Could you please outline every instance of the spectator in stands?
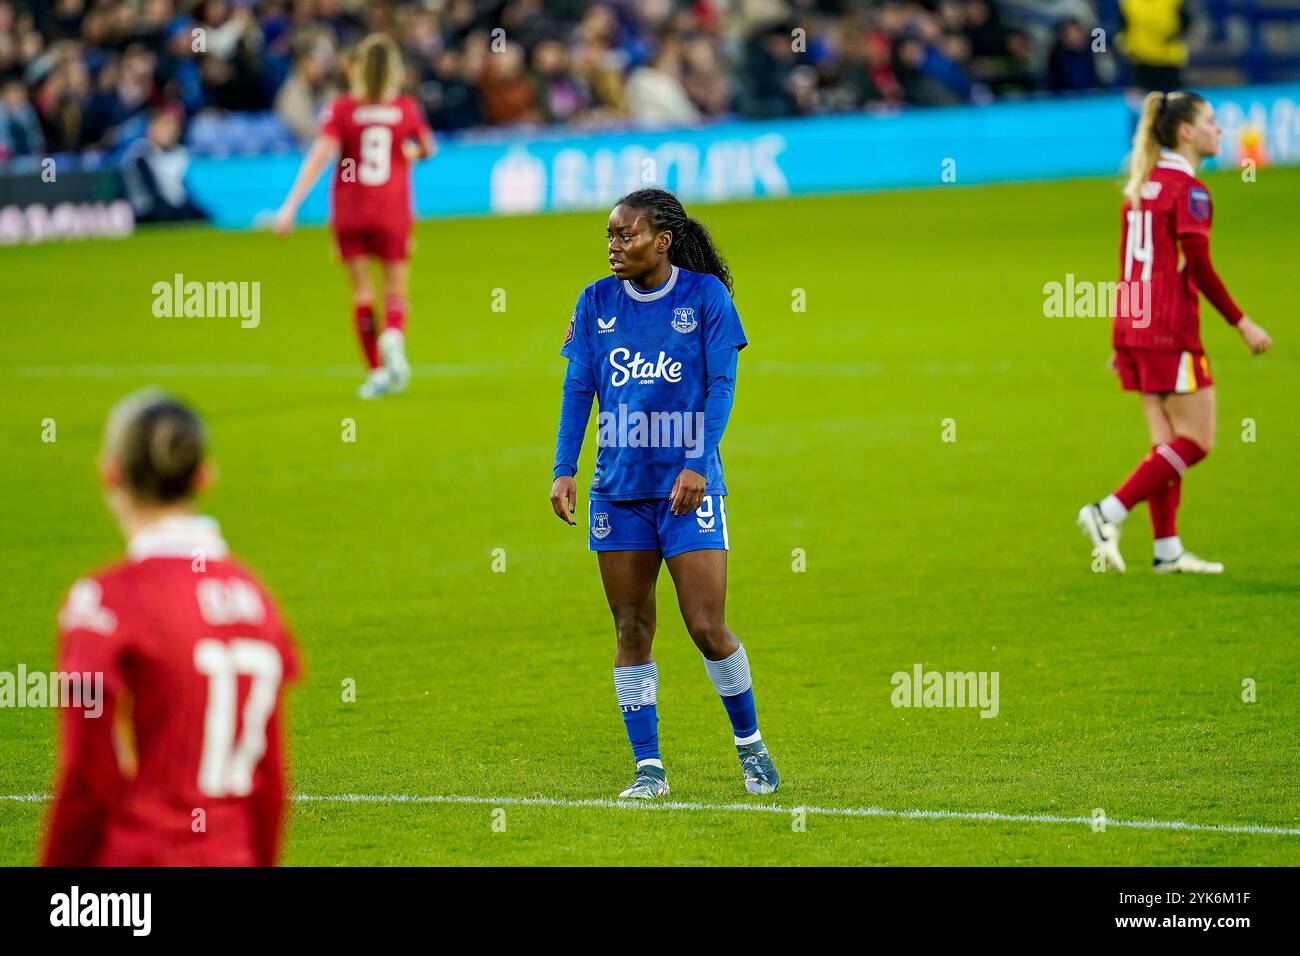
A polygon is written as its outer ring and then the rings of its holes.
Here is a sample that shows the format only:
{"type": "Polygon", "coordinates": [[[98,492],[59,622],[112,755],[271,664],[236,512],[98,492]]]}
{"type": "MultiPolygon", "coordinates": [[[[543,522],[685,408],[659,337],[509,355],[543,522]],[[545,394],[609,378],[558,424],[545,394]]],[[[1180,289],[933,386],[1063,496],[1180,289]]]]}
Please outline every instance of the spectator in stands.
{"type": "Polygon", "coordinates": [[[1007,32],[1002,23],[999,11],[986,0],[965,0],[963,7],[963,22],[962,29],[969,42],[972,57],[976,59],[996,59],[1004,56],[1007,51],[1007,32]]]}
{"type": "Polygon", "coordinates": [[[790,86],[791,74],[799,62],[792,42],[791,29],[784,23],[773,23],[763,28],[751,38],[746,55],[747,91],[746,113],[759,118],[792,115],[795,105],[790,86]]]}
{"type": "Polygon", "coordinates": [[[991,80],[991,85],[995,92],[1001,95],[1010,95],[1034,92],[1039,86],[1034,70],[1032,46],[1028,35],[1022,30],[1008,30],[1005,35],[1006,54],[1002,61],[1002,65],[991,80]]]}
{"type": "MultiPolygon", "coordinates": [[[[195,23],[187,18],[181,17],[172,21],[164,28],[162,36],[162,55],[160,59],[159,78],[170,93],[171,97],[179,101],[188,115],[193,116],[209,104],[208,95],[203,81],[201,57],[196,48],[201,49],[203,44],[201,32],[195,23]]],[[[141,47],[148,48],[149,39],[140,43],[141,47]]]]}
{"type": "Polygon", "coordinates": [[[1067,92],[1094,88],[1098,85],[1096,67],[1088,36],[1083,26],[1077,19],[1067,18],[1058,25],[1054,44],[1049,57],[1049,85],[1055,92],[1067,92]]]}
{"type": "Polygon", "coordinates": [[[556,123],[575,122],[591,104],[591,96],[586,87],[571,74],[569,67],[569,54],[564,44],[557,40],[549,39],[538,43],[533,51],[532,66],[533,81],[536,89],[536,98],[541,107],[546,123],[556,123]]]}
{"type": "Polygon", "coordinates": [[[506,42],[500,52],[492,52],[486,56],[480,75],[479,90],[483,111],[489,122],[496,124],[541,124],[545,119],[532,83],[524,67],[524,51],[518,43],[506,42]]]}
{"type": "Polygon", "coordinates": [[[713,118],[730,112],[732,96],[730,79],[723,65],[718,49],[710,39],[703,35],[695,35],[685,43],[682,62],[683,68],[682,85],[689,98],[702,114],[713,118]]]}
{"type": "Polygon", "coordinates": [[[906,37],[898,44],[895,55],[898,62],[898,75],[906,102],[918,105],[953,105],[962,102],[961,98],[944,82],[935,75],[933,59],[928,48],[917,37],[906,37]]]}
{"type": "Polygon", "coordinates": [[[420,85],[420,98],[432,127],[441,131],[455,131],[482,125],[484,121],[474,86],[466,75],[463,63],[463,55],[458,49],[448,48],[437,54],[432,64],[427,70],[420,85]]]}
{"type": "MultiPolygon", "coordinates": [[[[105,145],[112,145],[129,136],[129,132],[122,127],[141,116],[152,106],[162,106],[162,95],[156,80],[158,58],[141,45],[132,43],[124,52],[117,64],[115,83],[107,93],[104,103],[109,122],[104,135],[105,145]]],[[[141,136],[147,123],[137,121],[141,136]]]]}
{"type": "Polygon", "coordinates": [[[28,97],[26,87],[21,81],[11,80],[0,87],[0,157],[30,156],[43,154],[45,150],[45,141],[38,116],[28,97]]]}
{"type": "Polygon", "coordinates": [[[331,69],[336,65],[333,44],[324,30],[316,30],[302,34],[296,46],[293,69],[274,99],[274,111],[300,142],[310,142],[316,135],[322,108],[340,92],[331,69]]]}
{"type": "Polygon", "coordinates": [[[82,140],[82,112],[91,90],[89,74],[84,62],[70,47],[59,51],[56,65],[38,86],[32,102],[39,113],[49,153],[77,150],[82,140]]]}
{"type": "Polygon", "coordinates": [[[137,219],[143,222],[174,222],[207,218],[205,213],[190,201],[184,178],[189,162],[188,152],[179,144],[180,124],[175,110],[156,110],[152,115],[145,138],[135,141],[122,156],[121,165],[124,187],[137,219]]]}
{"type": "Polygon", "coordinates": [[[1121,30],[1120,43],[1133,65],[1133,84],[1145,91],[1172,91],[1181,88],[1181,72],[1188,59],[1187,45],[1184,40],[1189,20],[1182,0],[1120,0],[1121,30]]]}
{"type": "Polygon", "coordinates": [[[588,117],[594,121],[603,119],[611,121],[623,117],[627,111],[624,84],[624,71],[627,59],[625,54],[613,45],[611,34],[587,18],[579,29],[572,60],[573,68],[592,95],[593,107],[588,117]]]}
{"type": "Polygon", "coordinates": [[[681,43],[674,35],[663,36],[651,62],[633,70],[627,80],[626,93],[629,116],[634,123],[647,126],[672,126],[693,124],[701,119],[700,111],[691,100],[682,84],[681,55],[681,43]]]}

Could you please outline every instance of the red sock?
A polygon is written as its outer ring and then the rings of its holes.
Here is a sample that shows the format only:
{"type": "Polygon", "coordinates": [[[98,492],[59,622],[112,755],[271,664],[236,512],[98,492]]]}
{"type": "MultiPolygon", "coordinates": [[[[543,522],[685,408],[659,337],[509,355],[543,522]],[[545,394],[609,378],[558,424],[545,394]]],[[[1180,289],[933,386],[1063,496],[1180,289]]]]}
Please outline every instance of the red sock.
{"type": "Polygon", "coordinates": [[[394,294],[390,294],[385,296],[385,329],[396,329],[404,332],[408,306],[405,296],[394,294]]]}
{"type": "Polygon", "coordinates": [[[381,362],[378,350],[372,302],[354,304],[354,319],[360,342],[368,367],[373,370],[380,367],[381,362]]]}
{"type": "Polygon", "coordinates": [[[1196,442],[1181,436],[1168,443],[1159,445],[1138,467],[1114,494],[1130,510],[1140,502],[1151,498],[1172,481],[1181,478],[1185,471],[1207,456],[1205,452],[1196,442]]]}
{"type": "Polygon", "coordinates": [[[1147,500],[1155,539],[1167,538],[1176,536],[1176,516],[1181,494],[1181,478],[1177,478],[1162,487],[1147,500]]]}

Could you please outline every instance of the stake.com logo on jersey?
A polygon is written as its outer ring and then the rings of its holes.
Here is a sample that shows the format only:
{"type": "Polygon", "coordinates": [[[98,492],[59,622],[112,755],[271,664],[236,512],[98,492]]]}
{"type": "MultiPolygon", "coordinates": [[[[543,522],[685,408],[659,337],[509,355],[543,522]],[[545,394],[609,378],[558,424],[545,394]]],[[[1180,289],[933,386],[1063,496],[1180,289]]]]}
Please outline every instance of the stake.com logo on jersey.
{"type": "Polygon", "coordinates": [[[663,380],[674,384],[681,381],[682,363],[671,359],[665,352],[660,351],[657,362],[645,359],[639,350],[634,355],[624,346],[611,351],[607,360],[614,371],[609,384],[620,388],[634,378],[641,384],[651,384],[656,380],[663,380]]]}

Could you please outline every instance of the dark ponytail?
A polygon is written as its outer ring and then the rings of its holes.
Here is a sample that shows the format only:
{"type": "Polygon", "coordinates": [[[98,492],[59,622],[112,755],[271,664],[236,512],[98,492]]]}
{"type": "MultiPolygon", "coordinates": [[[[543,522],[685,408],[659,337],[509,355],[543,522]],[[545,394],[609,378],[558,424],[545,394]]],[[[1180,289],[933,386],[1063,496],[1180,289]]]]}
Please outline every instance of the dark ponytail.
{"type": "Polygon", "coordinates": [[[110,415],[105,445],[105,454],[119,463],[124,487],[134,496],[144,501],[166,504],[189,498],[194,494],[199,470],[203,463],[206,443],[203,426],[195,414],[181,402],[155,390],[148,390],[129,396],[117,405],[110,415]]]}
{"type": "Polygon", "coordinates": [[[729,293],[733,293],[733,279],[726,262],[714,244],[711,236],[704,224],[688,216],[679,200],[669,191],[657,188],[646,188],[627,194],[615,204],[645,212],[654,231],[668,231],[673,235],[668,252],[670,263],[693,272],[713,275],[721,281],[729,293]]]}

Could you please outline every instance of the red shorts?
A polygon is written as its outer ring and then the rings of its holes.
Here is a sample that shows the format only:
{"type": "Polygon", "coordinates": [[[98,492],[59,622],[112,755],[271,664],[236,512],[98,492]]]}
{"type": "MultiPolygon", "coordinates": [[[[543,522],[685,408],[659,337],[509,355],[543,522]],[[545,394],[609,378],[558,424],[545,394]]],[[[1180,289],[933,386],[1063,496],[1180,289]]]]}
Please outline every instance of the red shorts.
{"type": "Polygon", "coordinates": [[[1188,394],[1213,384],[1207,356],[1201,352],[1169,350],[1118,348],[1115,354],[1115,369],[1119,376],[1123,389],[1145,393],[1165,393],[1188,394]]]}
{"type": "Polygon", "coordinates": [[[409,223],[398,226],[343,226],[335,225],[334,229],[340,257],[345,260],[368,256],[376,257],[387,262],[406,261],[409,257],[409,244],[411,229],[409,223]]]}

